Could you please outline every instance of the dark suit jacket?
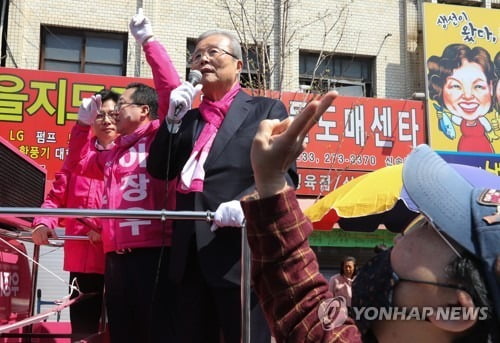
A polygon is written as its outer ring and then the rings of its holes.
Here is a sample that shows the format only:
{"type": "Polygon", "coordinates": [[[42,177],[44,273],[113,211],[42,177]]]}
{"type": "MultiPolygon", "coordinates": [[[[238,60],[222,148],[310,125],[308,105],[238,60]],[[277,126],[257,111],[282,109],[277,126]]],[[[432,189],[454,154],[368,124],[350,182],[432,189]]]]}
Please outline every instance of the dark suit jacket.
{"type": "MultiPolygon", "coordinates": [[[[251,144],[260,123],[263,119],[285,119],[288,115],[286,109],[281,101],[262,97],[253,97],[241,91],[236,96],[217,134],[204,166],[205,176],[203,192],[192,192],[187,194],[177,193],[176,209],[182,211],[215,211],[220,203],[238,199],[254,190],[254,179],[250,159],[251,144]]],[[[200,266],[207,283],[215,287],[228,287],[238,285],[240,281],[241,229],[235,228],[219,228],[214,234],[210,230],[210,223],[202,221],[178,220],[174,224],[174,228],[171,255],[171,277],[179,283],[182,278],[192,240],[196,238],[196,244],[200,266]]],[[[168,167],[169,180],[179,175],[192,150],[194,143],[204,124],[198,109],[193,109],[188,112],[184,118],[178,133],[171,135],[168,130],[166,122],[162,124],[151,147],[147,163],[148,172],[156,178],[165,179],[168,167]],[[170,156],[170,162],[167,168],[168,156],[170,156]]],[[[298,178],[294,166],[289,172],[289,183],[297,185],[298,178]]]]}

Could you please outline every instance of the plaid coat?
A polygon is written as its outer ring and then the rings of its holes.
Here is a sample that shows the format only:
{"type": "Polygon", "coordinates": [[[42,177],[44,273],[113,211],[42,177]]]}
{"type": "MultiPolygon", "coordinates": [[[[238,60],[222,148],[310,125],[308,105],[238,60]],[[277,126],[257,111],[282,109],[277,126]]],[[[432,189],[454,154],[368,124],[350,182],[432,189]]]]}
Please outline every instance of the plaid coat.
{"type": "Polygon", "coordinates": [[[320,273],[316,257],[308,243],[308,237],[312,231],[312,224],[302,213],[293,190],[289,189],[283,193],[260,200],[250,195],[241,202],[245,213],[248,238],[252,253],[252,276],[253,286],[258,297],[273,335],[278,342],[316,342],[361,342],[361,335],[351,319],[347,317],[337,324],[328,326],[330,316],[322,314],[322,307],[332,299],[332,295],[328,290],[328,282],[320,273]]]}

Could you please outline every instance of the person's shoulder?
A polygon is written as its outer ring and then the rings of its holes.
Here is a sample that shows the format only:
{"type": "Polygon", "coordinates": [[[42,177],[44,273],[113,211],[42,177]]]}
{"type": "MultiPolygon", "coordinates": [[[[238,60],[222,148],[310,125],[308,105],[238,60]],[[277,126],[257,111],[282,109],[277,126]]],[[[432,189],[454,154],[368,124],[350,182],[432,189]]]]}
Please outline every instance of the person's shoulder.
{"type": "Polygon", "coordinates": [[[263,96],[251,96],[252,100],[256,102],[270,103],[271,104],[279,103],[283,104],[281,100],[263,96]]]}
{"type": "Polygon", "coordinates": [[[340,273],[336,273],[338,274],[333,274],[335,275],[331,276],[330,280],[332,281],[334,280],[338,280],[341,276],[341,274],[340,273]]]}
{"type": "Polygon", "coordinates": [[[257,108],[262,109],[266,109],[276,111],[276,113],[281,113],[282,117],[283,116],[288,113],[284,104],[281,100],[262,96],[251,96],[251,98],[250,103],[257,108]]]}

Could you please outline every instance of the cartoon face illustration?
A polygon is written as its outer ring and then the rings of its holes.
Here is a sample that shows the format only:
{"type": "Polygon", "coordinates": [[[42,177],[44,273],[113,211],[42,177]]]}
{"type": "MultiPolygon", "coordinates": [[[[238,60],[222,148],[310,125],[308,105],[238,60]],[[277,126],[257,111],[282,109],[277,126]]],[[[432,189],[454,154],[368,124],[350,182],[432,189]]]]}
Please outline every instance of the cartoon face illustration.
{"type": "Polygon", "coordinates": [[[452,74],[446,79],[443,89],[443,103],[450,112],[457,116],[470,121],[477,119],[489,112],[492,104],[492,82],[488,80],[480,64],[463,59],[461,66],[453,70],[452,74]]]}
{"type": "Polygon", "coordinates": [[[438,120],[438,128],[448,139],[453,140],[458,137],[457,151],[494,153],[491,142],[500,138],[495,134],[496,122],[492,123],[486,115],[493,109],[494,100],[495,70],[493,62],[489,53],[486,49],[477,46],[472,48],[464,44],[450,44],[443,51],[442,56],[432,56],[427,60],[429,95],[438,120]],[[458,128],[460,136],[455,133],[458,128]]]}

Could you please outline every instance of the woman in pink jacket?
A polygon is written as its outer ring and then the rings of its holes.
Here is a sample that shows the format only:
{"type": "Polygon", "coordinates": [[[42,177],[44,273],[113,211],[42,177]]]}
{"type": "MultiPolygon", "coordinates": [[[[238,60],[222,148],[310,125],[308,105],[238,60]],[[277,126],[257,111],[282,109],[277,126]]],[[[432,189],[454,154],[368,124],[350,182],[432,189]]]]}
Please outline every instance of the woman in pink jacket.
{"type": "Polygon", "coordinates": [[[350,307],[351,306],[352,292],[352,283],[357,273],[357,267],[356,260],[353,256],[348,256],[343,258],[340,265],[340,273],[336,274],[330,278],[329,283],[329,291],[335,296],[340,296],[344,297],[347,306],[350,307]]]}
{"type": "MultiPolygon", "coordinates": [[[[54,230],[57,226],[64,226],[66,235],[73,236],[87,236],[89,240],[67,240],[64,244],[64,270],[70,272],[70,283],[76,278],[80,291],[85,294],[94,293],[92,297],[82,300],[70,306],[70,317],[73,339],[81,339],[97,332],[101,315],[104,281],[104,256],[101,238],[101,226],[98,220],[69,218],[60,221],[55,217],[38,217],[34,219],[32,236],[35,244],[48,244],[49,237],[56,238],[54,230]]],[[[104,184],[102,180],[89,178],[73,173],[66,163],[56,175],[52,187],[41,208],[82,208],[89,209],[101,207],[102,197],[104,184]]],[[[107,90],[99,91],[102,101],[102,107],[92,126],[94,136],[91,141],[92,149],[97,152],[110,149],[117,135],[116,125],[113,116],[108,114],[113,112],[119,97],[117,93],[107,90]]],[[[77,296],[76,291],[71,294],[72,299],[77,296]]]]}

